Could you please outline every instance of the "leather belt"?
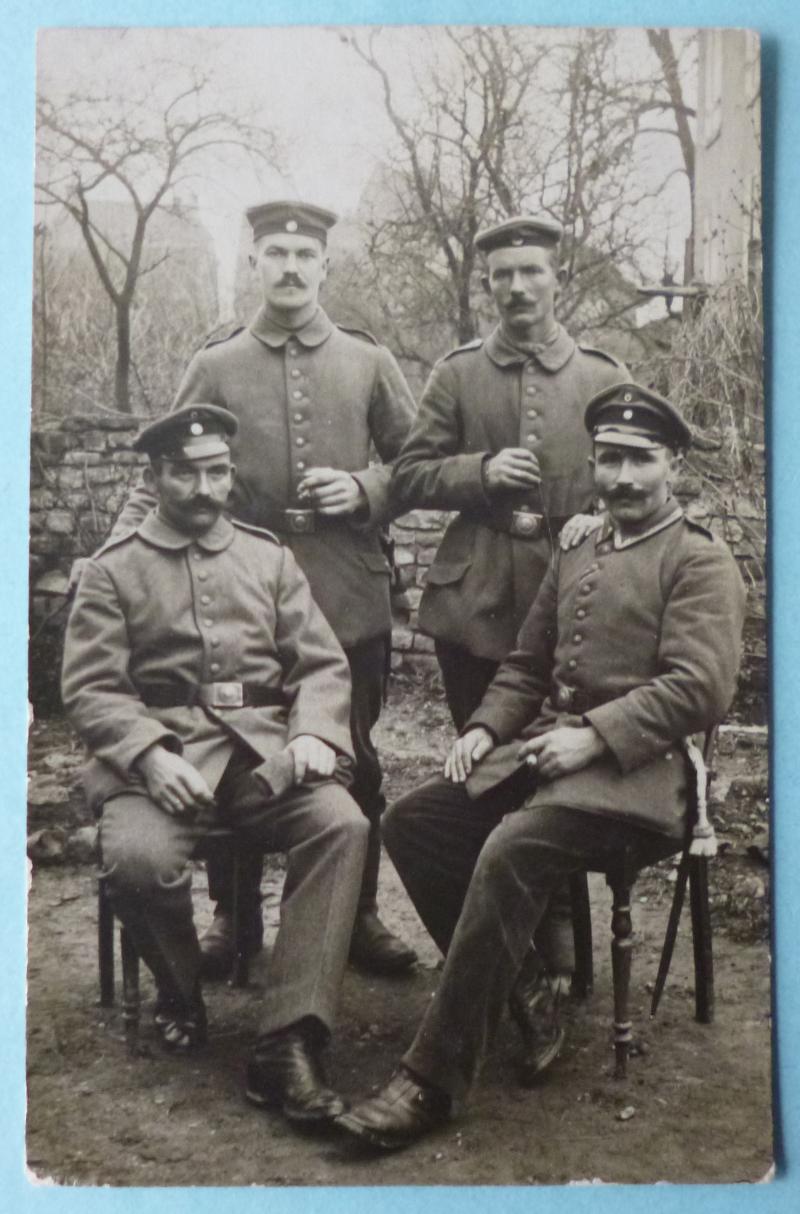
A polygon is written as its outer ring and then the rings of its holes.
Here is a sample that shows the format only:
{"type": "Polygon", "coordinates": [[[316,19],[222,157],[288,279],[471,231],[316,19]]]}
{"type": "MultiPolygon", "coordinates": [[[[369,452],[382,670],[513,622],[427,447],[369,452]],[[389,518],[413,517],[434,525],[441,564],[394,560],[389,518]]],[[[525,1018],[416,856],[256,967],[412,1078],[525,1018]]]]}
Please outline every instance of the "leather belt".
{"type": "Polygon", "coordinates": [[[312,534],[329,521],[328,516],[321,515],[314,509],[285,508],[285,509],[269,511],[262,517],[263,523],[260,519],[260,524],[271,530],[296,535],[312,534]]]}
{"type": "Polygon", "coordinates": [[[249,683],[230,681],[191,685],[149,684],[138,689],[141,698],[146,707],[169,708],[203,706],[218,709],[231,708],[285,706],[290,702],[282,690],[249,683]]]}
{"type": "Polygon", "coordinates": [[[510,535],[512,538],[535,541],[543,537],[557,536],[569,516],[550,516],[527,509],[515,509],[499,507],[491,510],[481,511],[462,511],[462,517],[467,521],[484,526],[501,533],[510,535]]]}

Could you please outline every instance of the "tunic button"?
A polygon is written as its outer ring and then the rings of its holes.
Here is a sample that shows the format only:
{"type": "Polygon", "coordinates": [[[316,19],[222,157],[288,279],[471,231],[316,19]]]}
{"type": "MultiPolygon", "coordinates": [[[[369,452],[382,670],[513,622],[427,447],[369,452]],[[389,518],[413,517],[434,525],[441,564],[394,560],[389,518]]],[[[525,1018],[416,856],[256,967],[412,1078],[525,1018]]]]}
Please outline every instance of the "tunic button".
{"type": "Polygon", "coordinates": [[[535,409],[527,409],[527,416],[532,419],[538,418],[538,411],[535,409]]]}
{"type": "Polygon", "coordinates": [[[218,673],[221,668],[220,664],[216,662],[212,662],[210,665],[210,669],[212,673],[218,673]]]}
{"type": "Polygon", "coordinates": [[[202,605],[206,605],[210,604],[211,600],[210,596],[206,594],[201,596],[200,601],[202,605]]]}
{"type": "Polygon", "coordinates": [[[220,643],[221,643],[219,637],[214,636],[210,638],[210,643],[211,647],[215,648],[219,647],[220,643]]]}
{"type": "Polygon", "coordinates": [[[306,466],[305,461],[299,460],[296,464],[296,469],[301,472],[305,470],[306,466]]]}
{"type": "Polygon", "coordinates": [[[577,661],[574,659],[570,659],[568,663],[568,665],[569,669],[574,670],[577,666],[577,661]]]}
{"type": "Polygon", "coordinates": [[[304,416],[302,413],[295,413],[293,416],[293,420],[297,423],[303,422],[304,416]]]}
{"type": "Polygon", "coordinates": [[[537,388],[533,386],[528,386],[526,389],[526,394],[530,396],[534,396],[537,392],[537,388]]]}
{"type": "Polygon", "coordinates": [[[297,447],[301,447],[305,445],[305,439],[302,437],[297,437],[295,440],[295,444],[297,447]]]}
{"type": "Polygon", "coordinates": [[[584,608],[579,608],[576,612],[576,616],[578,619],[582,619],[586,616],[586,612],[584,608]]]}
{"type": "Polygon", "coordinates": [[[583,595],[587,595],[587,594],[591,593],[592,587],[585,583],[581,587],[579,592],[583,595]]]}
{"type": "Polygon", "coordinates": [[[535,445],[538,441],[538,437],[534,434],[529,434],[526,440],[529,445],[535,445]]]}
{"type": "Polygon", "coordinates": [[[290,374],[292,378],[299,378],[301,373],[299,369],[295,368],[292,368],[290,374]]]}
{"type": "Polygon", "coordinates": [[[303,394],[301,389],[297,389],[293,391],[292,395],[295,400],[300,400],[303,394]]]}
{"type": "Polygon", "coordinates": [[[197,576],[199,581],[203,581],[207,580],[208,574],[204,571],[200,571],[197,576]]]}
{"type": "Polygon", "coordinates": [[[196,550],[192,550],[192,556],[194,560],[202,560],[202,554],[196,550]]]}
{"type": "Polygon", "coordinates": [[[296,357],[298,353],[297,347],[293,345],[287,345],[287,353],[292,357],[296,357]]]}
{"type": "Polygon", "coordinates": [[[205,618],[203,622],[206,627],[212,627],[215,621],[211,618],[205,618]]]}
{"type": "Polygon", "coordinates": [[[583,635],[577,631],[573,636],[573,643],[577,644],[581,643],[583,639],[583,635]]]}

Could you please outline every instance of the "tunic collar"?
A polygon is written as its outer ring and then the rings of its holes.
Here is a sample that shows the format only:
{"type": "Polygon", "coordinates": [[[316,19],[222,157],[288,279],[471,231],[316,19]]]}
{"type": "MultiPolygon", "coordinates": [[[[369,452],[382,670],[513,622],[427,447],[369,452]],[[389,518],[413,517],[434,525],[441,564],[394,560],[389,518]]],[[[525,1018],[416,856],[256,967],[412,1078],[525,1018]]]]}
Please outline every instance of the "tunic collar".
{"type": "Polygon", "coordinates": [[[190,536],[177,530],[160,516],[155,507],[145,518],[138,528],[138,535],[148,543],[161,549],[178,551],[194,544],[208,552],[219,552],[225,549],[232,543],[235,533],[234,527],[225,515],[221,515],[206,533],[198,537],[190,536]]]}
{"type": "Polygon", "coordinates": [[[283,348],[292,337],[308,348],[317,347],[329,338],[334,329],[333,324],[323,309],[319,306],[309,321],[301,329],[295,330],[285,328],[277,324],[262,306],[257,313],[249,327],[252,334],[262,342],[274,349],[283,348]]]}
{"type": "Polygon", "coordinates": [[[595,546],[613,539],[614,550],[626,549],[651,537],[683,518],[683,511],[681,507],[673,498],[669,498],[662,508],[657,512],[649,527],[643,532],[623,538],[616,532],[611,516],[607,515],[603,524],[595,534],[595,546]]]}
{"type": "Polygon", "coordinates": [[[527,351],[515,346],[504,333],[500,324],[495,328],[484,344],[488,355],[495,364],[502,367],[520,365],[532,359],[536,360],[546,371],[555,372],[564,367],[574,353],[576,343],[559,323],[555,339],[546,345],[527,351]]]}

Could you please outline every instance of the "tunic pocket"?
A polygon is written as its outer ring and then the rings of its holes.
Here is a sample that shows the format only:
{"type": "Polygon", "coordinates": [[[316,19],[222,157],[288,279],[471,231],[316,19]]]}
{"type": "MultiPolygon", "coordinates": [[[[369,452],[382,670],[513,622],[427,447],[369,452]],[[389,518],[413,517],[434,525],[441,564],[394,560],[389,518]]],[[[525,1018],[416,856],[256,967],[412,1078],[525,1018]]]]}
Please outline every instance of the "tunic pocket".
{"type": "Polygon", "coordinates": [[[450,585],[460,581],[472,564],[472,557],[456,561],[437,561],[429,568],[426,579],[427,585],[450,585]]]}

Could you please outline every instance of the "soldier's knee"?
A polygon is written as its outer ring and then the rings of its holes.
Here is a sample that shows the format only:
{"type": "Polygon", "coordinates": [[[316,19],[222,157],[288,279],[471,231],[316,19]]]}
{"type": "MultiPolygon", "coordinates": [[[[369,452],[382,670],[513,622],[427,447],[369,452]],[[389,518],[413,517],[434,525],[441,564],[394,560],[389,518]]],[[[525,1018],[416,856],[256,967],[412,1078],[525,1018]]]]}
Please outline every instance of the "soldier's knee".
{"type": "Polygon", "coordinates": [[[141,898],[157,898],[159,894],[165,891],[182,888],[190,883],[191,875],[186,865],[149,847],[146,840],[127,841],[123,846],[104,843],[101,836],[101,851],[103,870],[112,893],[141,898]]]}

